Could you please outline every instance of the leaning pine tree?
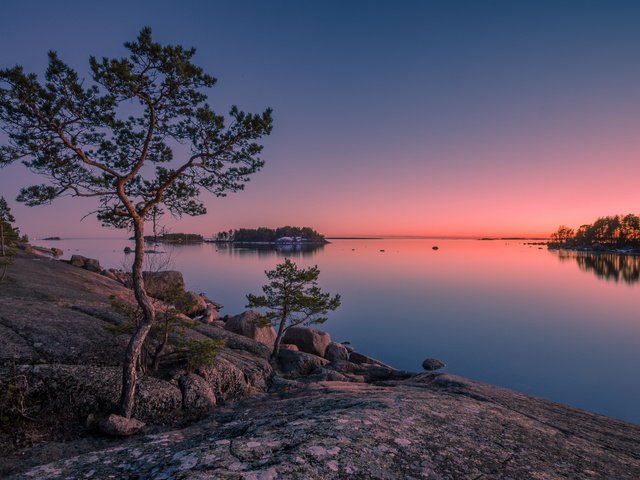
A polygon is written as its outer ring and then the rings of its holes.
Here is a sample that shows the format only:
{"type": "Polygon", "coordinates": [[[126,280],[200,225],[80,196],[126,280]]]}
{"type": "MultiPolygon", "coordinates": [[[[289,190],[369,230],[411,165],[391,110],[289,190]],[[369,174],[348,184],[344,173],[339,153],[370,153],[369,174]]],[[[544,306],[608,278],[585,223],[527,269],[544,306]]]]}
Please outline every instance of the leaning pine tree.
{"type": "Polygon", "coordinates": [[[124,43],[129,56],[117,59],[90,57],[91,82],[84,80],[52,51],[43,82],[34,74],[26,74],[20,66],[0,71],[0,127],[7,134],[8,142],[0,147],[0,166],[19,160],[32,171],[48,178],[46,183],[22,189],[18,199],[30,206],[47,204],[59,196],[89,197],[97,199],[97,218],[106,226],[132,229],[135,236],[135,257],[132,267],[134,293],[143,315],[128,345],[124,360],[120,413],[130,418],[133,412],[138,360],[143,343],[156,318],[154,307],[145,290],[142,273],[144,254],[144,223],[162,205],[175,216],[205,214],[206,210],[197,197],[204,189],[218,196],[242,189],[249,177],[264,165],[259,156],[263,146],[255,142],[272,131],[271,109],[259,114],[248,114],[231,107],[229,124],[209,106],[203,89],[214,86],[216,80],[191,61],[196,49],[179,46],[164,46],[153,42],[150,28],[144,28],[134,42],[124,43]]]}

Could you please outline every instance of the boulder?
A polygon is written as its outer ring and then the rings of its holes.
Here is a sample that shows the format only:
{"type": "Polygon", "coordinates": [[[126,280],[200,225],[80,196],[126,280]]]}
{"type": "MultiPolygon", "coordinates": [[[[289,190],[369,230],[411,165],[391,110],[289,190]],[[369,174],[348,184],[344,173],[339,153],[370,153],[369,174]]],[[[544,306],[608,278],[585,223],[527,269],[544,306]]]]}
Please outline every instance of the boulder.
{"type": "Polygon", "coordinates": [[[270,347],[274,346],[276,335],[274,328],[270,325],[262,327],[259,324],[262,318],[258,312],[250,310],[238,315],[234,316],[228,319],[224,328],[229,331],[245,336],[270,347]]]}
{"type": "Polygon", "coordinates": [[[146,291],[151,296],[163,300],[171,300],[176,291],[185,290],[185,283],[181,272],[177,271],[161,271],[157,272],[143,272],[143,277],[146,291]]]}
{"type": "Polygon", "coordinates": [[[99,261],[96,259],[87,258],[84,265],[84,268],[89,271],[96,272],[100,272],[102,271],[102,267],[100,265],[99,261]]]}
{"type": "Polygon", "coordinates": [[[144,428],[145,423],[134,418],[127,418],[115,414],[111,414],[99,422],[98,427],[101,432],[113,436],[130,436],[140,432],[144,428]]]}
{"type": "Polygon", "coordinates": [[[279,352],[277,359],[279,367],[283,374],[289,377],[295,378],[308,375],[318,367],[322,367],[328,364],[328,360],[315,355],[299,351],[284,349],[279,352]]]}
{"type": "Polygon", "coordinates": [[[283,349],[295,351],[299,351],[299,349],[296,345],[290,344],[281,344],[280,349],[283,349]]]}
{"type": "Polygon", "coordinates": [[[81,268],[84,268],[85,264],[86,264],[87,258],[83,256],[73,254],[75,255],[72,255],[70,260],[69,263],[74,266],[81,268]]]}
{"type": "Polygon", "coordinates": [[[89,258],[79,255],[75,254],[71,256],[69,263],[74,266],[88,270],[94,272],[101,272],[102,269],[98,260],[89,258]]]}
{"type": "Polygon", "coordinates": [[[324,357],[331,362],[338,360],[348,360],[349,356],[349,353],[347,349],[344,345],[339,343],[331,342],[327,347],[324,357]]]}
{"type": "Polygon", "coordinates": [[[191,414],[200,415],[208,413],[217,404],[215,395],[209,383],[202,377],[192,373],[183,375],[179,380],[179,383],[182,394],[182,406],[185,411],[191,414]]]}
{"type": "Polygon", "coordinates": [[[296,345],[300,351],[323,357],[324,357],[327,347],[332,342],[329,334],[319,330],[303,327],[292,327],[287,330],[283,338],[283,342],[296,345]]]}
{"type": "Polygon", "coordinates": [[[51,248],[52,255],[57,258],[58,257],[62,256],[64,253],[65,252],[61,249],[57,248],[51,248]]]}
{"type": "Polygon", "coordinates": [[[427,358],[422,362],[422,366],[424,370],[431,371],[437,370],[445,367],[446,365],[441,361],[437,359],[431,358],[427,358]]]}
{"type": "Polygon", "coordinates": [[[199,294],[189,291],[187,291],[181,299],[176,303],[176,307],[183,311],[187,315],[191,317],[201,314],[207,307],[205,300],[199,294]]]}

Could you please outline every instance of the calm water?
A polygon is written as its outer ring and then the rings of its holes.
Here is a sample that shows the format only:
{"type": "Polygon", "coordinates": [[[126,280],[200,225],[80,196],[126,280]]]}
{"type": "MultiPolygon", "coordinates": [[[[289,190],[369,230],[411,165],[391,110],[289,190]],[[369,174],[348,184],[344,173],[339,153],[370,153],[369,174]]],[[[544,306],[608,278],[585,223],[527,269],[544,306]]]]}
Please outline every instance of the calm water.
{"type": "MultiPolygon", "coordinates": [[[[273,268],[286,254],[303,266],[318,264],[321,270],[320,283],[326,291],[342,294],[343,304],[323,327],[336,341],[350,340],[355,348],[399,368],[419,371],[424,357],[435,357],[447,362],[446,371],[612,416],[640,424],[640,282],[640,258],[549,251],[515,241],[439,240],[381,240],[337,240],[313,252],[287,252],[226,248],[212,244],[161,249],[170,252],[154,258],[171,257],[171,268],[183,271],[189,289],[202,292],[225,305],[224,313],[234,314],[244,309],[246,293],[258,293],[265,280],[264,270],[273,268]]],[[[121,267],[126,258],[121,249],[132,242],[113,240],[68,240],[38,243],[64,248],[66,256],[77,252],[100,259],[104,267],[121,267]]]]}

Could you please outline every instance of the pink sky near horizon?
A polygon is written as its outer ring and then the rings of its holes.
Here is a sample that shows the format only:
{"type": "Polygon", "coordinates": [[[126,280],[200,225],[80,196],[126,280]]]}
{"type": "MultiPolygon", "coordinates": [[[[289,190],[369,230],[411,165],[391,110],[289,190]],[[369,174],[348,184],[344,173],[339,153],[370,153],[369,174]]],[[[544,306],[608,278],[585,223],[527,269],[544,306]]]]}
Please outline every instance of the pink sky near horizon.
{"type": "MultiPolygon", "coordinates": [[[[170,231],[198,232],[206,236],[231,228],[291,225],[308,225],[327,235],[398,236],[547,236],[561,224],[576,227],[604,215],[637,213],[640,197],[637,186],[640,170],[637,159],[640,148],[639,122],[632,122],[627,130],[585,132],[563,138],[519,138],[511,144],[485,145],[471,151],[461,144],[435,151],[417,141],[410,152],[395,151],[396,161],[388,161],[390,152],[382,151],[376,156],[367,152],[366,168],[360,161],[350,165],[346,161],[340,173],[325,167],[321,159],[311,156],[298,173],[266,148],[264,154],[267,164],[247,185],[245,191],[232,194],[225,198],[215,198],[205,192],[202,196],[210,212],[203,217],[165,218],[170,231]]],[[[84,199],[59,199],[49,206],[29,208],[12,201],[21,185],[8,181],[12,175],[24,179],[24,167],[15,165],[1,171],[3,190],[23,231],[33,236],[121,236],[127,233],[102,228],[92,216],[78,222],[90,209],[84,199]]]]}

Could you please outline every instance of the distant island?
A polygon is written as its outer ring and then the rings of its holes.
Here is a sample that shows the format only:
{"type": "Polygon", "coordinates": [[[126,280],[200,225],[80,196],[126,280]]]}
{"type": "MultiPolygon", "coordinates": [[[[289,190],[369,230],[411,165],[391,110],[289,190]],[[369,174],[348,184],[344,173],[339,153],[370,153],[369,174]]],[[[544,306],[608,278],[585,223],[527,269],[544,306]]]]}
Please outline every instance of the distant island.
{"type": "Polygon", "coordinates": [[[583,251],[606,252],[612,252],[626,254],[640,254],[640,217],[633,214],[620,215],[600,217],[592,224],[581,225],[577,230],[561,225],[551,236],[551,240],[548,244],[548,249],[563,249],[583,251]]]}
{"type": "Polygon", "coordinates": [[[189,233],[166,233],[161,235],[155,236],[145,236],[145,241],[150,242],[164,243],[175,244],[199,244],[204,242],[204,238],[202,235],[189,233]]]}
{"type": "Polygon", "coordinates": [[[214,237],[214,242],[239,244],[270,244],[279,245],[296,244],[317,245],[329,243],[324,236],[315,230],[309,227],[284,226],[275,229],[264,227],[253,229],[242,228],[233,230],[218,232],[214,237]]]}

